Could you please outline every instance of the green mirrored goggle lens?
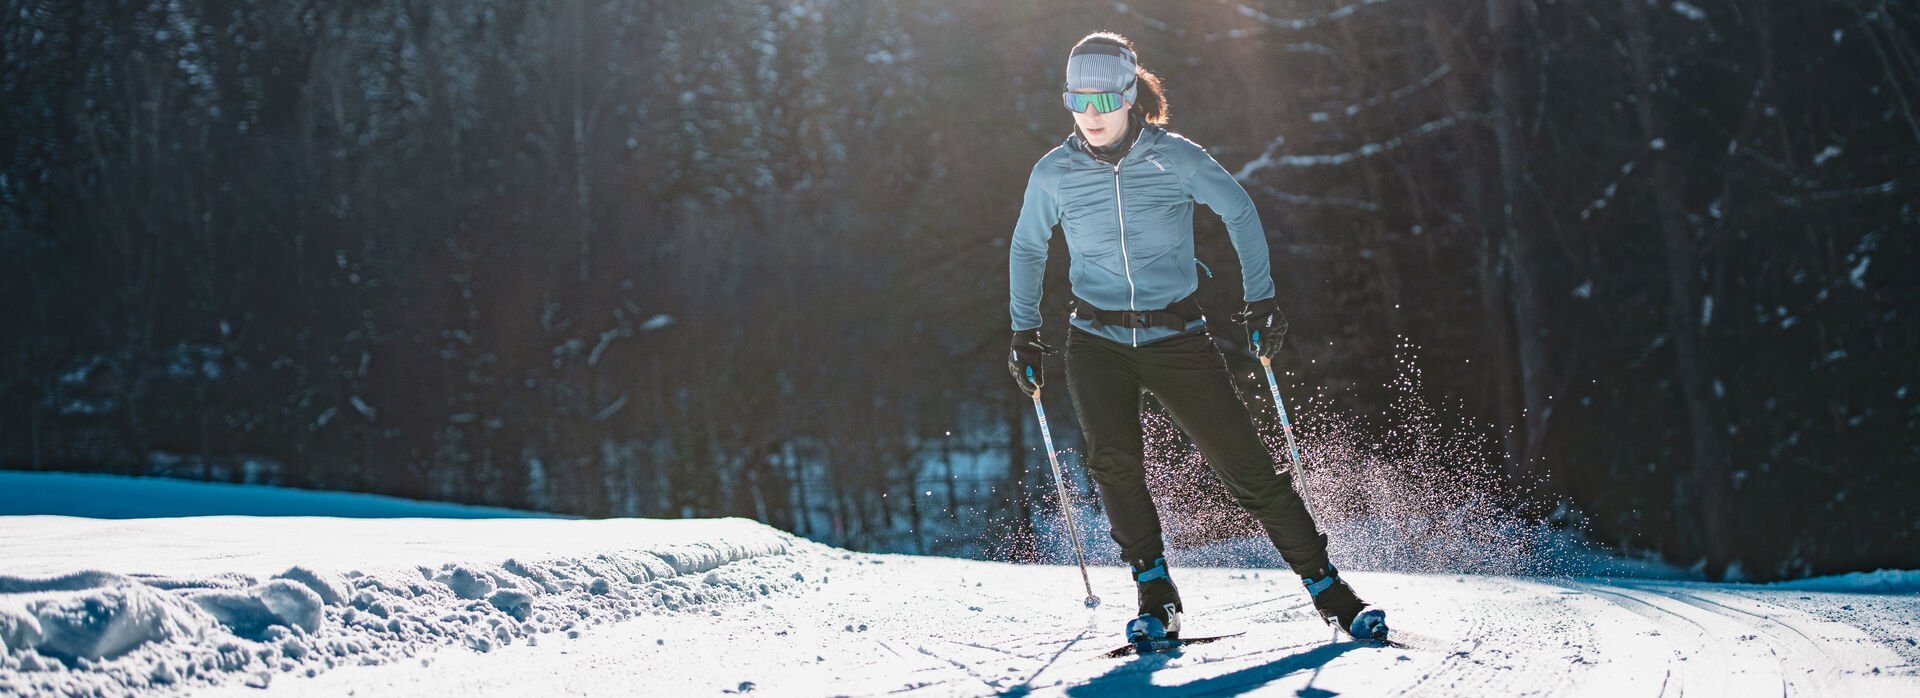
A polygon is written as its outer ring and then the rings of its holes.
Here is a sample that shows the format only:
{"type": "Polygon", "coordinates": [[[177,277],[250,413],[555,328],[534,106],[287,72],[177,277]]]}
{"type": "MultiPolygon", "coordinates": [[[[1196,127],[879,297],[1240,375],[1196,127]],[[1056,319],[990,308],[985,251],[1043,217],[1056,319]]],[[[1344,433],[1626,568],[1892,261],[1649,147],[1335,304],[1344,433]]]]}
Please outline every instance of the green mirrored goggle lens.
{"type": "Polygon", "coordinates": [[[1092,105],[1098,113],[1110,113],[1121,108],[1123,101],[1122,95],[1117,93],[1086,93],[1064,92],[1063,96],[1066,107],[1071,111],[1078,113],[1084,112],[1088,105],[1092,105]]]}

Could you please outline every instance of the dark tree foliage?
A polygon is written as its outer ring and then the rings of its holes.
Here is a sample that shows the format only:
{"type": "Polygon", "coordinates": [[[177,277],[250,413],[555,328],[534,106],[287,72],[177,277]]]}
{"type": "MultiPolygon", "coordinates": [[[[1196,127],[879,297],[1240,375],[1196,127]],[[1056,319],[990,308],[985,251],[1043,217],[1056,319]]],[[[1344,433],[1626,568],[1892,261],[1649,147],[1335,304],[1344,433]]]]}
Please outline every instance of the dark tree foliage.
{"type": "MultiPolygon", "coordinates": [[[[1057,101],[1067,47],[1094,29],[1127,33],[1168,87],[1175,130],[1207,146],[1259,203],[1293,337],[1288,380],[1355,414],[1383,413],[1399,345],[1418,345],[1428,390],[1491,431],[1516,491],[1578,503],[1603,539],[1758,578],[1920,563],[1920,427],[1914,171],[1920,170],[1920,8],[1881,0],[1578,3],[1541,0],[879,3],[850,0],[267,1],[14,1],[0,8],[0,290],[13,300],[0,341],[0,467],[154,474],[375,492],[605,516],[748,516],[839,544],[1034,558],[1033,520],[1058,515],[1029,404],[1004,377],[1006,245],[1029,167],[1070,129],[1057,101]],[[926,539],[943,524],[977,532],[971,543],[926,539]]],[[[1197,216],[1204,303],[1217,318],[1238,307],[1237,261],[1216,217],[1197,216]]],[[[1056,243],[1045,308],[1051,337],[1063,327],[1065,249],[1056,243]]],[[[1047,393],[1059,446],[1072,445],[1071,407],[1059,389],[1047,393]]]]}

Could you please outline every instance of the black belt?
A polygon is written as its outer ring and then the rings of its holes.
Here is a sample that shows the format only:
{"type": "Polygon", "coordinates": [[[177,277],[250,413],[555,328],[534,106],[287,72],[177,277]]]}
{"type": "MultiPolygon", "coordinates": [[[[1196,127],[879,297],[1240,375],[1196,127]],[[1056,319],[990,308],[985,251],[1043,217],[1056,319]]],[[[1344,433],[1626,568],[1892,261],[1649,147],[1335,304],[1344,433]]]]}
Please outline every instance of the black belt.
{"type": "Polygon", "coordinates": [[[1137,311],[1111,311],[1099,309],[1076,296],[1072,316],[1088,320],[1096,330],[1109,325],[1128,328],[1164,327],[1183,331],[1189,322],[1203,318],[1202,309],[1194,296],[1191,294],[1164,309],[1137,311]]]}

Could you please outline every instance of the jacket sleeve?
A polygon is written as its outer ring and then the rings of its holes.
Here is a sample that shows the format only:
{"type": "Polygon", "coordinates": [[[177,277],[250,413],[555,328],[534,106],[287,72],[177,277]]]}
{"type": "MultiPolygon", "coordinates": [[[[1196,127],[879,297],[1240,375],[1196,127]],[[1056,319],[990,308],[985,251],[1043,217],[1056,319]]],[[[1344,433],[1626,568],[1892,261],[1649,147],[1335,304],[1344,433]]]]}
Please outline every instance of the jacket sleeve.
{"type": "Polygon", "coordinates": [[[1043,159],[1030,174],[1020,214],[1010,242],[1010,300],[1011,328],[1016,331],[1039,328],[1043,323],[1039,311],[1049,242],[1053,227],[1060,219],[1057,202],[1048,185],[1043,159]]]}
{"type": "Polygon", "coordinates": [[[1240,259],[1243,276],[1244,299],[1249,302],[1268,299],[1276,294],[1271,274],[1268,245],[1255,207],[1250,197],[1235,179],[1207,153],[1195,144],[1187,180],[1190,194],[1195,201],[1206,205],[1223,219],[1232,243],[1240,259]]]}

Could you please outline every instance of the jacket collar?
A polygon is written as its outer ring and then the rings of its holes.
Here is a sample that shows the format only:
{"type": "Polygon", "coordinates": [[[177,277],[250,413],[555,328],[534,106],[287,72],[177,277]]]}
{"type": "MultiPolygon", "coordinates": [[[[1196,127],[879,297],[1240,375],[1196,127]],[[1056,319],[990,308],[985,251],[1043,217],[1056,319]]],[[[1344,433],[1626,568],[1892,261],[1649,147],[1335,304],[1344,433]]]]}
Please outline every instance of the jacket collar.
{"type": "MultiPolygon", "coordinates": [[[[1130,154],[1135,150],[1150,146],[1158,140],[1161,135],[1165,133],[1165,129],[1156,125],[1140,122],[1133,141],[1126,152],[1130,154]]],[[[1092,147],[1080,132],[1076,124],[1073,133],[1066,138],[1065,143],[1068,149],[1098,163],[1108,164],[1093,153],[1092,147]]]]}

